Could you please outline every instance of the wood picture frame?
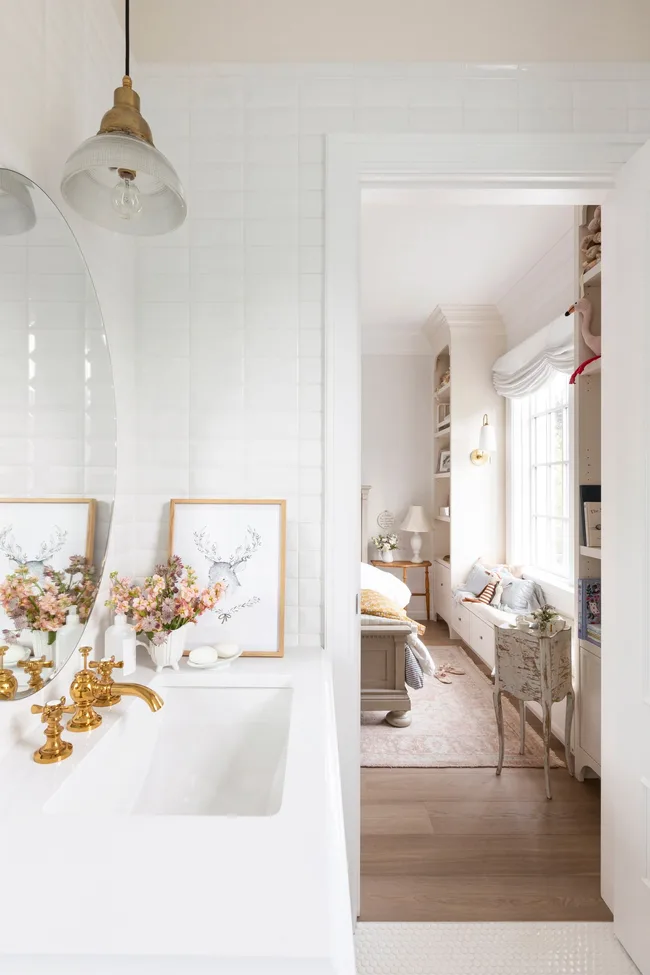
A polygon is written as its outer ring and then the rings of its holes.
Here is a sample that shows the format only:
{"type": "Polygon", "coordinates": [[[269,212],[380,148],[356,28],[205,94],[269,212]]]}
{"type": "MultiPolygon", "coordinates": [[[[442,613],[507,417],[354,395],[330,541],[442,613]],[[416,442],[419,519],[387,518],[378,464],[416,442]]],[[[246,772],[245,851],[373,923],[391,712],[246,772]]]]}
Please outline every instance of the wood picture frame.
{"type": "Polygon", "coordinates": [[[171,499],[168,550],[197,571],[199,585],[206,586],[215,581],[224,581],[227,586],[226,595],[213,611],[204,613],[187,642],[188,649],[201,645],[228,642],[244,646],[243,656],[283,657],[284,653],[286,567],[286,501],[281,499],[171,499]]]}

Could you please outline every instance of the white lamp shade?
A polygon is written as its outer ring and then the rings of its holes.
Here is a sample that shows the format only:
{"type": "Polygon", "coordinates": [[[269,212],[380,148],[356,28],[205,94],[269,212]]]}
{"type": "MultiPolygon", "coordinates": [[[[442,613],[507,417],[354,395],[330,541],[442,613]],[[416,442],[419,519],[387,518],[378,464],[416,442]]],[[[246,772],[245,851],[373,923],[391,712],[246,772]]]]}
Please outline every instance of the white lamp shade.
{"type": "Polygon", "coordinates": [[[0,237],[25,233],[32,229],[36,223],[36,215],[32,199],[28,189],[29,182],[18,174],[8,170],[0,170],[0,237]]]}
{"type": "Polygon", "coordinates": [[[405,531],[416,532],[429,532],[431,527],[422,506],[411,505],[405,519],[401,525],[401,529],[405,531]]]}
{"type": "Polygon", "coordinates": [[[490,453],[495,452],[497,448],[496,434],[494,428],[487,423],[484,423],[481,427],[479,436],[478,449],[490,453]]]}
{"type": "Polygon", "coordinates": [[[62,196],[74,210],[90,221],[112,231],[136,235],[157,235],[172,231],[183,223],[187,209],[180,180],[171,164],[161,152],[143,140],[124,133],[102,133],[88,139],[74,151],[65,164],[61,187],[62,196]],[[120,215],[113,202],[116,187],[120,181],[117,169],[130,170],[137,174],[134,181],[142,206],[141,211],[127,219],[120,215]]]}

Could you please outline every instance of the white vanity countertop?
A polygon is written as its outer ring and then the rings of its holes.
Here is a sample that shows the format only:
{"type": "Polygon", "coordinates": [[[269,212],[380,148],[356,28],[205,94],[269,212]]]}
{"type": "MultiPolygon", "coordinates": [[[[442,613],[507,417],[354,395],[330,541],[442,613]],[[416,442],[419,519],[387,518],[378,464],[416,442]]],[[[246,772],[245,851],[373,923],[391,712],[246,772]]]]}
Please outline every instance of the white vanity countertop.
{"type": "MultiPolygon", "coordinates": [[[[321,648],[289,650],[283,659],[243,658],[221,673],[192,670],[183,661],[179,678],[219,686],[292,686],[293,694],[283,798],[279,812],[271,816],[49,815],[43,808],[129,708],[144,708],[152,723],[157,718],[140,699],[127,698],[105,715],[102,727],[87,735],[63,735],[76,746],[71,758],[55,766],[37,766],[30,753],[43,742],[43,726],[35,715],[33,732],[15,742],[0,764],[0,823],[3,839],[3,919],[0,955],[13,955],[14,972],[41,971],[45,953],[49,971],[58,971],[56,955],[68,975],[78,971],[70,957],[103,973],[98,956],[120,956],[120,975],[144,971],[137,960],[178,956],[183,971],[218,971],[220,975],[282,973],[351,975],[355,972],[330,666],[321,648]]],[[[150,684],[157,676],[152,667],[140,666],[128,681],[150,684]]],[[[114,759],[105,770],[110,780],[119,782],[119,763],[114,759]]]]}

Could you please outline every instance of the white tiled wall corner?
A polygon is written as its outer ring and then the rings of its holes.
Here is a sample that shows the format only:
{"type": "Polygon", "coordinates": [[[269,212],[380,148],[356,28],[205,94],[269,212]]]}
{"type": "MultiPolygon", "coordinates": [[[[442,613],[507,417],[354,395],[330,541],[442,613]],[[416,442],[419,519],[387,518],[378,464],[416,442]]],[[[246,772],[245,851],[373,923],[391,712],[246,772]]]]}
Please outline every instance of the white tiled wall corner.
{"type": "Polygon", "coordinates": [[[164,553],[165,499],[174,495],[226,497],[284,496],[289,501],[287,643],[307,644],[319,640],[321,631],[323,179],[324,134],[338,132],[650,131],[650,65],[542,64],[505,66],[433,64],[238,65],[141,67],[138,80],[143,106],[158,143],[178,167],[187,190],[190,229],[181,236],[139,242],[138,369],[139,471],[132,481],[142,497],[160,496],[158,502],[143,504],[135,554],[131,569],[143,573],[164,553]]]}

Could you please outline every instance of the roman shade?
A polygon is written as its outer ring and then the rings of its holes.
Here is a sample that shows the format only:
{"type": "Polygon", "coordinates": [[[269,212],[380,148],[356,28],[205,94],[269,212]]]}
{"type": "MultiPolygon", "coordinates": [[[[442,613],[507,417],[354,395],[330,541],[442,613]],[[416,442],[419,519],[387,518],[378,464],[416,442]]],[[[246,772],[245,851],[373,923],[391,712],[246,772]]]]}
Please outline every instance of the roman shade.
{"type": "Polygon", "coordinates": [[[503,355],[494,363],[492,376],[495,389],[499,395],[509,398],[516,398],[529,395],[541,387],[556,371],[570,375],[574,369],[574,317],[562,315],[503,355]]]}

